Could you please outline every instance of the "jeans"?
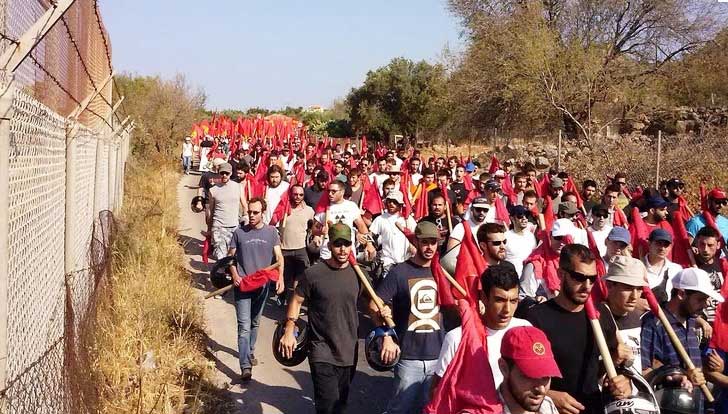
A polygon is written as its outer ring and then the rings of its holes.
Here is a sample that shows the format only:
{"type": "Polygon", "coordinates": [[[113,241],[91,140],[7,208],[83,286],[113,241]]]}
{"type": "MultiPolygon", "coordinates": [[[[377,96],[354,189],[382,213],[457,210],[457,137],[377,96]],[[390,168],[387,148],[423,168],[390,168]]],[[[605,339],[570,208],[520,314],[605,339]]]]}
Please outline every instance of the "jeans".
{"type": "Polygon", "coordinates": [[[239,362],[241,371],[246,368],[252,368],[251,355],[254,351],[255,347],[260,319],[268,293],[268,284],[257,290],[250,292],[242,292],[238,289],[234,289],[234,296],[237,320],[238,340],[239,362]]]}
{"type": "Polygon", "coordinates": [[[182,159],[182,163],[184,172],[186,173],[190,171],[191,163],[191,157],[189,156],[183,156],[182,159]]]}
{"type": "Polygon", "coordinates": [[[401,359],[394,369],[394,381],[393,385],[394,393],[388,404],[387,411],[388,414],[410,413],[421,413],[429,400],[430,387],[435,367],[437,360],[409,360],[401,359]]]}
{"type": "Polygon", "coordinates": [[[350,385],[356,370],[355,366],[340,367],[328,363],[318,362],[312,362],[309,360],[314,388],[314,401],[316,414],[343,414],[346,409],[350,385]]]}

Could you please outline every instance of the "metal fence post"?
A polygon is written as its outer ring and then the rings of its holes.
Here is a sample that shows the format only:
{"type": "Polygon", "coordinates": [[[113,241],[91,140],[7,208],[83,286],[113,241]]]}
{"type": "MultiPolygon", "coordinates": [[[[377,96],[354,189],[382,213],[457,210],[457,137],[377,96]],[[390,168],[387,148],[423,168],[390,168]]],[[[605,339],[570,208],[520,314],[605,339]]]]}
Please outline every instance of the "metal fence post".
{"type": "Polygon", "coordinates": [[[561,164],[562,144],[562,132],[559,128],[558,143],[558,153],[557,168],[560,172],[561,168],[561,164]]]}
{"type": "Polygon", "coordinates": [[[661,153],[661,152],[662,131],[658,130],[657,154],[656,169],[656,175],[655,188],[659,190],[660,175],[661,153]]]}
{"type": "Polygon", "coordinates": [[[78,268],[75,262],[76,257],[73,251],[74,239],[73,235],[78,230],[74,224],[74,218],[76,213],[74,210],[74,201],[73,196],[76,192],[76,177],[74,170],[76,160],[73,139],[78,128],[73,128],[74,122],[70,122],[67,126],[66,145],[65,204],[65,225],[64,248],[64,271],[66,276],[78,268]]]}
{"type": "MultiPolygon", "coordinates": [[[[0,389],[6,389],[6,375],[8,351],[7,346],[8,324],[8,294],[9,272],[9,173],[10,127],[12,100],[14,89],[11,85],[0,98],[0,389]]],[[[0,403],[0,412],[4,412],[4,399],[0,403]]]]}

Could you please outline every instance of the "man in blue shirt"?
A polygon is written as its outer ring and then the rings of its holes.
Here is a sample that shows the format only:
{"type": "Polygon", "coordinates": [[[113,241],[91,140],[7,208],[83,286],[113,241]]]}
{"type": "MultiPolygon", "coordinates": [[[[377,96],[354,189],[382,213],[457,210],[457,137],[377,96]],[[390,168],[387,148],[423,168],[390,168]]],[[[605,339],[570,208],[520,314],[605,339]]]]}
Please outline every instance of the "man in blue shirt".
{"type": "MultiPolygon", "coordinates": [[[[717,187],[708,193],[707,199],[708,209],[709,212],[715,219],[718,229],[726,242],[728,242],[728,220],[725,216],[721,215],[721,211],[728,205],[728,196],[725,191],[717,187]]],[[[706,213],[701,213],[691,218],[686,224],[686,229],[689,235],[691,242],[693,238],[695,238],[698,231],[707,225],[704,215],[706,213]]]]}
{"type": "MultiPolygon", "coordinates": [[[[706,383],[702,371],[702,362],[700,349],[699,328],[696,321],[697,315],[701,313],[708,304],[708,299],[711,298],[719,302],[723,301],[722,296],[714,290],[707,273],[699,268],[685,268],[672,279],[673,287],[671,297],[664,309],[667,318],[694,365],[695,369],[687,371],[687,378],[695,387],[706,383]]],[[[641,357],[644,376],[659,365],[669,365],[678,366],[682,364],[677,352],[670,341],[664,326],[655,315],[649,314],[643,318],[641,337],[641,357]]],[[[702,408],[702,397],[699,403],[702,408]]]]}

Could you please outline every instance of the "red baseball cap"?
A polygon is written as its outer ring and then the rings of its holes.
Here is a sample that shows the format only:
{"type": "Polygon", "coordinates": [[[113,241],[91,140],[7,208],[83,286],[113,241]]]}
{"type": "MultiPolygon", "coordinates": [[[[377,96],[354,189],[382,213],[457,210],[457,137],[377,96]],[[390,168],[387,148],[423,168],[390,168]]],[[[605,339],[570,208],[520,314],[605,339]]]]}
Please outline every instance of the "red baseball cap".
{"type": "Polygon", "coordinates": [[[708,196],[712,199],[716,200],[727,199],[728,197],[725,191],[718,187],[716,187],[709,192],[708,196]]]}
{"type": "Polygon", "coordinates": [[[537,328],[528,326],[510,328],[505,334],[502,340],[501,347],[501,355],[512,360],[525,376],[532,378],[538,378],[553,377],[562,378],[562,375],[553,355],[551,345],[545,334],[537,328]]]}

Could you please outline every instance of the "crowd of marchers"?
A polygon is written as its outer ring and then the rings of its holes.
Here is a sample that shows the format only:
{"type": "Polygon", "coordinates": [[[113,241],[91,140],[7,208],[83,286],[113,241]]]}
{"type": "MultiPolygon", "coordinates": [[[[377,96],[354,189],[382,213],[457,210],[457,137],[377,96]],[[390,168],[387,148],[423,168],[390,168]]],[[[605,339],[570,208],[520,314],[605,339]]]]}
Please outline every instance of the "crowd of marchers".
{"type": "MultiPolygon", "coordinates": [[[[205,256],[223,264],[234,294],[241,380],[245,385],[253,378],[261,313],[271,297],[287,312],[272,340],[277,361],[290,366],[309,359],[315,413],[345,413],[358,355],[362,351],[373,369],[394,371],[386,413],[728,413],[728,311],[723,304],[726,295],[728,218],[724,217],[728,198],[723,188],[700,189],[701,206],[688,206],[684,182],[678,176],[662,182],[657,189],[632,184],[627,173],[616,171],[605,187],[590,179],[577,184],[568,171],[540,171],[531,164],[501,163],[494,156],[487,167],[464,157],[424,157],[416,147],[344,142],[296,137],[280,140],[242,140],[232,154],[209,137],[198,189],[192,208],[205,214],[205,256]],[[367,338],[364,349],[358,349],[357,331],[362,313],[370,317],[376,327],[367,338]]],[[[187,158],[200,149],[187,138],[182,147],[185,173],[194,167],[187,158]]]]}

